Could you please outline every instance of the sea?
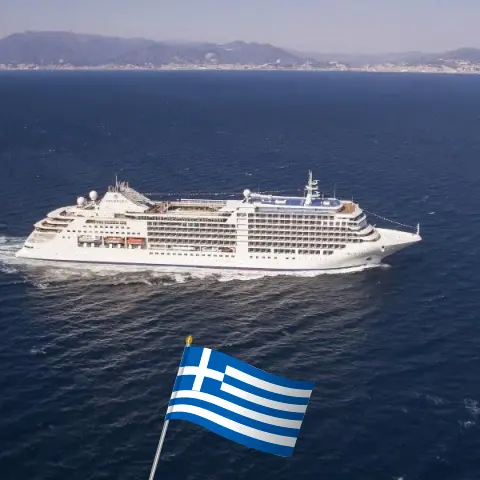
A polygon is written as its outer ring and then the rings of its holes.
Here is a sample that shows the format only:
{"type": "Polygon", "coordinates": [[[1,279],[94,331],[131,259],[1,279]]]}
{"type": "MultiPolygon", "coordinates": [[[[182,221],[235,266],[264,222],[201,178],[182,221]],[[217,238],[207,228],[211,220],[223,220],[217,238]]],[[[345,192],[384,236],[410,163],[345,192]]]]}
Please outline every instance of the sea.
{"type": "Polygon", "coordinates": [[[301,479],[358,480],[476,480],[480,478],[480,85],[479,76],[335,72],[134,71],[130,72],[29,71],[0,73],[0,480],[147,480],[187,334],[196,344],[216,349],[277,375],[316,383],[293,457],[283,458],[248,449],[188,422],[171,421],[155,478],[166,480],[301,479]],[[244,189],[301,194],[311,168],[324,192],[361,203],[372,224],[408,230],[419,224],[423,241],[388,258],[380,268],[293,276],[265,273],[50,264],[14,258],[33,225],[55,207],[74,204],[77,197],[96,189],[101,195],[117,176],[153,198],[240,198],[244,189]],[[405,225],[390,224],[383,217],[405,225]]]}

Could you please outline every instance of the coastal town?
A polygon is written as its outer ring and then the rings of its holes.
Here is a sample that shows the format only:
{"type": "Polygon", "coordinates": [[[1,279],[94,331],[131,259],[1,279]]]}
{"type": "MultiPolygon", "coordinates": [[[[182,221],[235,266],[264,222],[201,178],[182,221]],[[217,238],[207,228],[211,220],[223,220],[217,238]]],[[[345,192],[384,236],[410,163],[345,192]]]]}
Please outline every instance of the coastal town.
{"type": "Polygon", "coordinates": [[[0,64],[0,70],[18,71],[23,70],[161,70],[249,70],[314,71],[342,71],[375,72],[422,73],[463,74],[480,74],[480,62],[476,63],[463,60],[453,62],[446,64],[417,64],[397,63],[369,64],[361,66],[354,66],[335,61],[331,61],[321,65],[308,61],[302,64],[284,65],[273,63],[261,65],[249,64],[217,64],[207,63],[203,64],[175,63],[160,65],[146,64],[142,65],[134,64],[111,64],[92,66],[82,66],[72,65],[66,62],[44,65],[24,63],[12,64],[0,64]]]}

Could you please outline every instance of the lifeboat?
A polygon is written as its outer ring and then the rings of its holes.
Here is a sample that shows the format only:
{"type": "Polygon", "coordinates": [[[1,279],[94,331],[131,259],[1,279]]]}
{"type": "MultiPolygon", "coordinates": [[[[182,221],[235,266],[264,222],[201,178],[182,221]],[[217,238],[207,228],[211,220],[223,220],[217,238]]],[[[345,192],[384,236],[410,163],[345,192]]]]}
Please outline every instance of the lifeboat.
{"type": "Polygon", "coordinates": [[[84,235],[78,237],[78,242],[81,243],[88,243],[101,244],[101,237],[99,236],[92,236],[84,235]]]}
{"type": "Polygon", "coordinates": [[[130,245],[141,245],[141,246],[145,245],[146,242],[144,238],[138,238],[131,237],[127,238],[127,244],[130,245]]]}
{"type": "Polygon", "coordinates": [[[220,247],[220,249],[218,249],[222,252],[227,252],[229,253],[233,252],[233,249],[229,247],[220,247]]]}
{"type": "Polygon", "coordinates": [[[105,237],[104,240],[105,244],[124,244],[124,238],[120,237],[105,237]]]}

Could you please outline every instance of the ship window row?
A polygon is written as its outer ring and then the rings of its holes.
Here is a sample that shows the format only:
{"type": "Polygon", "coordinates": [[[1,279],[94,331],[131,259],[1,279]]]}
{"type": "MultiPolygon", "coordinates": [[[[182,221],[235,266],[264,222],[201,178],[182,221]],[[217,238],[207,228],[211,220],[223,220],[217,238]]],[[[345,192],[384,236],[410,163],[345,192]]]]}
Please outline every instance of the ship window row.
{"type": "Polygon", "coordinates": [[[148,232],[148,237],[154,238],[158,237],[177,238],[188,238],[192,239],[199,238],[201,239],[206,238],[220,238],[231,239],[233,240],[237,238],[236,234],[224,234],[200,232],[195,232],[190,233],[182,232],[148,232]]]}
{"type": "Polygon", "coordinates": [[[190,235],[195,234],[198,236],[204,236],[208,234],[212,235],[221,236],[230,236],[232,237],[236,235],[236,231],[232,230],[219,231],[214,229],[188,229],[157,229],[153,230],[151,229],[147,229],[148,235],[190,235]]]}
{"type": "MultiPolygon", "coordinates": [[[[202,234],[198,232],[194,234],[176,233],[162,234],[158,233],[154,234],[149,233],[148,236],[150,238],[171,238],[175,239],[178,238],[191,239],[193,240],[198,238],[201,239],[215,239],[220,237],[214,234],[202,234]]],[[[222,235],[220,238],[228,240],[236,240],[236,235],[222,235]]]]}
{"type": "Polygon", "coordinates": [[[249,235],[276,235],[281,233],[285,235],[285,234],[296,235],[313,235],[311,234],[323,235],[337,233],[347,234],[356,235],[360,230],[350,230],[347,228],[325,227],[327,228],[319,227],[315,228],[272,228],[268,229],[262,228],[249,229],[248,231],[249,235]]]}
{"type": "Polygon", "coordinates": [[[315,213],[307,214],[289,214],[267,213],[249,213],[248,218],[269,218],[292,219],[290,218],[299,219],[308,219],[313,217],[317,218],[326,219],[334,219],[334,215],[320,215],[315,213]]]}
{"type": "MultiPolygon", "coordinates": [[[[104,230],[100,230],[107,232],[106,228],[107,229],[123,229],[130,230],[130,227],[126,226],[120,226],[122,225],[112,226],[106,225],[102,226],[98,225],[91,226],[91,225],[87,227],[90,229],[89,231],[94,232],[98,232],[97,228],[98,229],[106,229],[104,230]],[[96,230],[91,230],[93,227],[96,230]]],[[[71,230],[66,230],[69,231],[71,230]]]]}
{"type": "Polygon", "coordinates": [[[336,221],[337,222],[329,221],[301,221],[297,222],[277,221],[266,221],[248,222],[248,226],[250,229],[254,228],[277,227],[291,228],[308,227],[331,226],[329,227],[358,228],[367,225],[366,218],[360,222],[356,222],[336,221]]]}
{"type": "Polygon", "coordinates": [[[169,255],[176,256],[195,256],[200,257],[198,256],[207,257],[218,257],[233,258],[236,256],[234,255],[223,254],[203,253],[195,253],[173,252],[149,252],[149,255],[166,255],[171,256],[169,255]]]}
{"type": "MultiPolygon", "coordinates": [[[[250,259],[254,259],[252,258],[259,259],[259,258],[266,259],[264,258],[270,259],[271,257],[267,257],[263,256],[259,257],[260,256],[250,256],[250,259]]],[[[327,250],[326,250],[323,252],[323,255],[331,255],[335,252],[327,250]]],[[[287,260],[292,259],[290,260],[295,260],[295,257],[290,257],[292,258],[286,257],[284,258],[282,258],[282,260],[286,259],[287,260]]],[[[317,253],[313,253],[319,255],[322,253],[322,252],[318,251],[314,251],[317,253]]],[[[290,255],[293,252],[289,252],[290,255]]],[[[277,257],[273,257],[275,259],[277,259],[277,257]]]]}
{"type": "Polygon", "coordinates": [[[153,239],[149,238],[149,244],[173,244],[196,245],[228,245],[232,246],[236,245],[236,241],[216,240],[198,240],[182,239],[160,238],[153,239]]]}
{"type": "Polygon", "coordinates": [[[199,224],[204,225],[213,224],[217,225],[226,223],[227,218],[212,218],[190,217],[185,217],[177,218],[167,217],[169,218],[164,218],[159,221],[147,221],[147,226],[172,225],[183,225],[187,223],[199,224]]]}
{"type": "Polygon", "coordinates": [[[321,222],[317,224],[289,224],[291,225],[283,224],[256,224],[248,226],[249,230],[259,230],[263,229],[274,230],[309,230],[330,229],[347,230],[348,228],[347,226],[335,225],[332,223],[328,224],[325,221],[323,225],[321,222]]]}
{"type": "Polygon", "coordinates": [[[247,238],[251,241],[270,241],[274,239],[280,240],[297,242],[298,241],[308,241],[315,240],[319,241],[324,240],[329,240],[335,238],[341,241],[346,241],[358,239],[369,235],[353,235],[334,233],[329,234],[315,235],[309,235],[297,236],[281,234],[271,235],[253,235],[249,234],[247,238]]]}
{"type": "Polygon", "coordinates": [[[107,228],[112,229],[117,228],[121,229],[125,229],[129,230],[131,228],[127,226],[127,227],[122,225],[118,226],[111,226],[107,225],[103,226],[98,225],[94,225],[93,228],[97,229],[102,228],[109,229],[107,228]]]}
{"type": "Polygon", "coordinates": [[[305,242],[301,243],[297,242],[280,241],[272,242],[249,242],[249,246],[256,247],[265,247],[286,246],[294,248],[303,248],[308,247],[319,248],[317,247],[324,248],[325,243],[332,244],[337,244],[343,246],[340,248],[344,248],[348,243],[363,243],[363,240],[355,240],[348,242],[343,242],[336,239],[326,239],[322,241],[312,242],[305,242]]]}
{"type": "Polygon", "coordinates": [[[162,224],[166,223],[170,224],[176,222],[182,223],[187,222],[215,223],[224,223],[228,220],[229,216],[204,217],[198,216],[188,217],[183,215],[178,217],[168,214],[168,216],[157,217],[147,216],[139,216],[135,215],[134,218],[141,220],[147,220],[148,225],[162,224]]]}
{"type": "Polygon", "coordinates": [[[345,248],[347,246],[344,244],[332,243],[298,244],[293,244],[277,242],[276,243],[256,244],[249,244],[249,250],[255,248],[256,250],[261,249],[265,249],[265,248],[269,249],[277,247],[280,247],[294,249],[324,249],[328,248],[339,249],[345,248]]]}
{"type": "Polygon", "coordinates": [[[308,249],[331,248],[342,249],[347,247],[348,243],[340,243],[333,241],[334,242],[316,243],[312,243],[296,244],[279,242],[271,243],[265,243],[249,244],[250,247],[267,248],[278,247],[297,248],[308,249]]]}
{"type": "Polygon", "coordinates": [[[273,242],[286,242],[292,244],[320,243],[325,242],[350,243],[362,243],[365,239],[355,238],[347,238],[335,236],[327,237],[328,236],[316,237],[308,237],[304,238],[292,237],[286,237],[276,236],[274,237],[249,237],[248,240],[250,244],[263,244],[273,242]]]}
{"type": "Polygon", "coordinates": [[[86,223],[90,224],[105,225],[126,225],[127,222],[125,221],[109,220],[100,220],[92,219],[88,219],[87,218],[86,223]]]}
{"type": "Polygon", "coordinates": [[[296,231],[288,230],[260,230],[243,232],[253,238],[270,238],[279,236],[293,238],[313,238],[331,237],[333,236],[347,238],[354,238],[366,236],[373,231],[371,230],[359,231],[352,232],[347,230],[333,229],[324,229],[322,230],[296,231]]]}
{"type": "Polygon", "coordinates": [[[129,232],[121,231],[99,230],[101,231],[93,230],[95,231],[89,230],[85,230],[80,229],[76,230],[67,230],[68,233],[78,233],[97,234],[101,234],[114,235],[112,234],[121,235],[141,235],[141,233],[139,232],[129,232]]]}
{"type": "Polygon", "coordinates": [[[183,231],[186,229],[192,229],[196,231],[208,231],[223,232],[229,230],[233,232],[235,231],[235,226],[229,225],[197,225],[198,226],[191,224],[187,225],[182,225],[174,226],[170,225],[153,227],[148,225],[147,230],[150,231],[173,231],[178,230],[183,231]]]}
{"type": "Polygon", "coordinates": [[[276,243],[278,242],[287,243],[291,245],[298,245],[301,247],[302,245],[316,243],[314,244],[323,243],[340,243],[344,244],[349,243],[361,243],[360,239],[353,239],[349,240],[340,238],[333,237],[323,238],[309,238],[301,239],[295,238],[277,237],[272,238],[262,239],[255,239],[249,238],[249,245],[263,245],[271,243],[276,243]],[[353,240],[359,240],[358,242],[354,242],[353,240]]]}
{"type": "Polygon", "coordinates": [[[352,221],[352,219],[341,219],[337,217],[309,216],[294,216],[292,217],[280,218],[276,217],[256,218],[249,218],[248,221],[250,223],[259,223],[263,222],[274,223],[311,222],[325,221],[329,222],[334,221],[352,221]]]}
{"type": "Polygon", "coordinates": [[[298,250],[298,254],[305,255],[322,255],[320,254],[326,255],[330,255],[334,253],[333,251],[329,250],[298,250]]]}
{"type": "MultiPolygon", "coordinates": [[[[330,255],[334,253],[332,250],[298,250],[298,252],[295,252],[295,250],[289,249],[274,249],[274,253],[279,254],[295,254],[295,253],[302,255],[330,255]]],[[[271,253],[271,249],[248,249],[249,253],[271,253]]],[[[264,256],[260,258],[265,258],[264,256]]],[[[255,257],[258,258],[260,257],[255,257]]]]}
{"type": "Polygon", "coordinates": [[[320,237],[324,236],[327,237],[331,236],[346,237],[364,237],[370,235],[374,230],[372,228],[357,231],[353,231],[338,229],[320,229],[303,231],[281,230],[262,230],[248,231],[248,235],[252,237],[257,237],[261,236],[265,237],[280,236],[284,236],[296,238],[307,237],[320,237]]]}
{"type": "Polygon", "coordinates": [[[336,221],[332,219],[324,219],[312,218],[314,219],[302,220],[283,220],[269,219],[249,220],[248,223],[250,225],[260,225],[264,224],[271,225],[316,225],[320,224],[327,225],[341,225],[345,226],[350,222],[339,220],[336,221]]]}
{"type": "MultiPolygon", "coordinates": [[[[256,256],[250,256],[250,259],[260,259],[258,258],[266,259],[270,259],[273,257],[268,256],[269,257],[261,256],[262,257],[256,256]]],[[[292,259],[290,260],[295,260],[295,257],[290,258],[288,257],[284,257],[286,258],[282,258],[282,260],[287,260],[292,259]]],[[[272,258],[276,260],[277,258],[278,257],[274,257],[272,258]]]]}
{"type": "Polygon", "coordinates": [[[338,220],[340,215],[342,220],[357,221],[361,218],[365,216],[365,212],[361,212],[355,217],[344,216],[340,213],[333,215],[324,215],[315,213],[307,214],[262,214],[258,213],[254,214],[250,213],[248,216],[249,221],[253,220],[270,219],[274,219],[275,221],[282,220],[293,221],[304,220],[338,220]]]}

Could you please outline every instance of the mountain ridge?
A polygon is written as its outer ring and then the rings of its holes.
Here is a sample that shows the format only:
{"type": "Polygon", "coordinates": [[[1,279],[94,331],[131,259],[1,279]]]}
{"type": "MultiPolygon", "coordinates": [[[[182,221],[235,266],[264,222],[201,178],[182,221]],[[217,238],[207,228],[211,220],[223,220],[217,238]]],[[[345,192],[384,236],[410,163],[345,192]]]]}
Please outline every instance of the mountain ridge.
{"type": "Polygon", "coordinates": [[[139,37],[135,38],[128,38],[61,31],[28,31],[21,33],[15,33],[0,39],[0,64],[5,66],[32,65],[36,66],[69,65],[73,67],[127,66],[146,67],[159,67],[167,65],[251,65],[256,66],[269,65],[286,67],[307,65],[321,67],[334,63],[340,63],[353,67],[382,64],[451,66],[463,61],[480,64],[480,49],[468,47],[460,48],[440,53],[427,53],[418,51],[375,54],[322,53],[306,52],[279,47],[266,43],[235,41],[223,44],[209,42],[157,41],[139,37]]]}
{"type": "Polygon", "coordinates": [[[48,65],[64,63],[79,67],[83,66],[120,65],[146,65],[159,66],[169,64],[275,64],[287,66],[305,62],[305,59],[292,54],[283,49],[269,44],[249,43],[238,41],[222,44],[204,42],[182,44],[169,42],[162,42],[139,38],[130,39],[68,32],[42,32],[29,31],[10,35],[0,40],[0,64],[21,64],[48,65]]]}

